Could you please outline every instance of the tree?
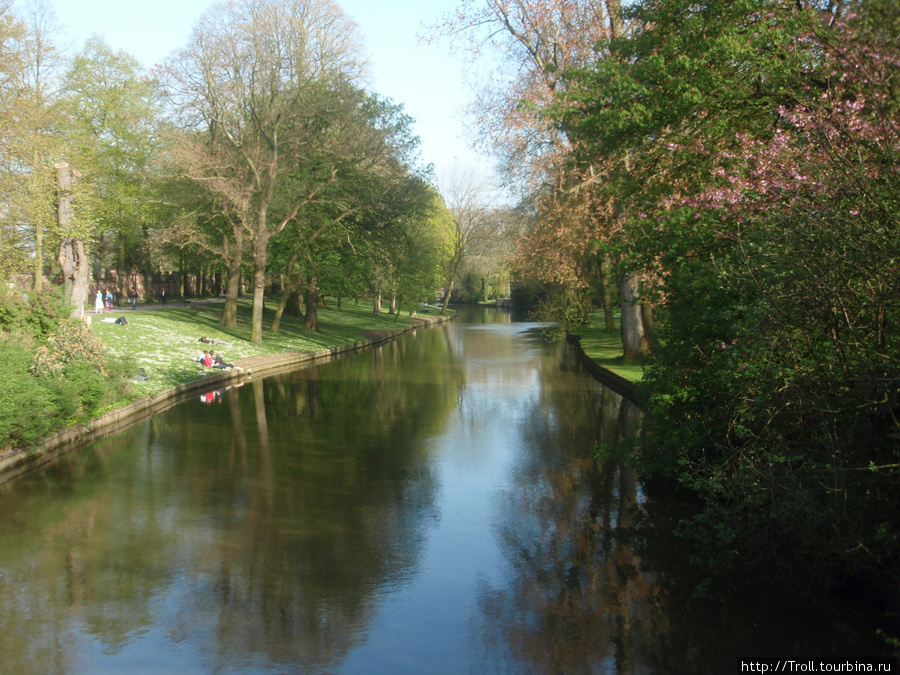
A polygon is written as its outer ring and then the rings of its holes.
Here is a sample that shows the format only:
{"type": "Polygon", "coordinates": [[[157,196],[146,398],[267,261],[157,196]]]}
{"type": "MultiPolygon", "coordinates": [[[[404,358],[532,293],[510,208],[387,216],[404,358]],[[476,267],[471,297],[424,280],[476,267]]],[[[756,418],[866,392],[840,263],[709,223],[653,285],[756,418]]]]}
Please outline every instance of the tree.
{"type": "MultiPolygon", "coordinates": [[[[200,19],[189,44],[166,68],[166,85],[183,127],[199,129],[202,133],[185,136],[191,161],[188,174],[216,196],[224,213],[252,235],[254,269],[251,341],[262,342],[262,316],[270,238],[289,224],[303,205],[314,198],[323,185],[292,195],[280,194],[285,210],[270,214],[272,204],[287,179],[290,166],[302,165],[305,147],[317,136],[319,116],[327,113],[328,92],[355,78],[360,70],[355,26],[328,0],[249,0],[213,8],[200,19]]],[[[229,275],[228,302],[236,301],[236,290],[229,275]]]]}
{"type": "Polygon", "coordinates": [[[441,314],[445,314],[452,299],[454,286],[458,281],[460,268],[480,237],[487,236],[490,220],[490,195],[484,178],[473,171],[456,168],[445,178],[443,190],[447,213],[441,219],[444,240],[443,263],[445,283],[446,284],[441,314]]]}
{"type": "Polygon", "coordinates": [[[477,276],[481,295],[479,299],[486,301],[492,298],[498,298],[508,293],[509,283],[510,261],[515,257],[517,241],[523,233],[525,219],[520,211],[507,207],[494,207],[489,212],[484,235],[474,241],[465,267],[477,276]]]}
{"type": "Polygon", "coordinates": [[[374,296],[374,313],[379,314],[382,294],[387,294],[391,311],[397,319],[405,302],[417,303],[431,298],[441,282],[442,268],[441,253],[444,233],[438,225],[443,208],[435,190],[418,177],[409,176],[398,187],[390,209],[376,216],[379,220],[363,223],[366,233],[367,247],[366,258],[369,283],[374,296]]]}
{"type": "MultiPolygon", "coordinates": [[[[608,43],[628,33],[618,0],[491,0],[483,8],[469,2],[439,29],[448,34],[464,33],[470,37],[469,52],[478,56],[487,42],[503,68],[479,96],[475,109],[484,142],[505,153],[508,176],[520,184],[526,199],[537,203],[536,227],[523,242],[523,254],[517,265],[523,273],[549,283],[557,291],[545,307],[549,319],[565,324],[573,318],[587,316],[584,310],[590,303],[590,288],[599,282],[606,286],[603,296],[609,325],[612,315],[610,274],[600,275],[600,268],[610,270],[612,245],[621,230],[623,209],[611,196],[598,188],[621,157],[604,158],[595,154],[586,161],[584,154],[577,154],[579,142],[570,135],[571,127],[559,124],[550,114],[570,89],[570,72],[591,67],[608,56],[608,43]],[[559,247],[560,239],[565,239],[570,245],[559,247]],[[558,269],[545,262],[553,258],[558,269]]],[[[650,307],[638,293],[641,278],[637,270],[629,269],[621,274],[623,287],[622,334],[627,359],[647,353],[650,330],[643,321],[653,322],[650,307]]]]}
{"type": "Polygon", "coordinates": [[[63,155],[55,106],[58,82],[57,76],[61,58],[52,41],[53,35],[56,30],[52,10],[40,1],[29,5],[24,18],[16,17],[10,3],[4,2],[0,4],[0,41],[3,55],[0,62],[0,125],[4,130],[0,150],[3,166],[0,184],[3,188],[5,216],[9,225],[4,236],[7,261],[23,271],[29,258],[33,276],[33,289],[40,290],[44,269],[45,232],[55,227],[53,217],[55,176],[51,164],[63,155]]]}
{"type": "Polygon", "coordinates": [[[597,42],[621,33],[621,12],[618,0],[489,0],[481,4],[469,0],[461,3],[458,11],[432,30],[433,35],[461,36],[463,52],[474,60],[487,53],[491,57],[492,77],[479,92],[472,110],[477,120],[481,143],[505,156],[508,171],[529,197],[544,186],[568,152],[569,140],[544,114],[556,94],[567,87],[565,76],[569,69],[587,66],[603,56],[595,49],[597,42]]]}
{"type": "Polygon", "coordinates": [[[417,208],[424,188],[415,168],[419,140],[411,132],[412,121],[400,106],[346,84],[342,89],[323,92],[322,96],[341,94],[329,106],[328,114],[319,116],[318,131],[305,146],[303,160],[286,173],[284,197],[303,193],[310,196],[299,208],[281,237],[283,247],[292,251],[284,257],[305,267],[306,280],[303,284],[306,295],[305,329],[317,330],[316,302],[312,299],[319,294],[317,259],[334,257],[323,253],[323,248],[335,248],[343,237],[364,236],[409,214],[417,208]],[[357,227],[347,228],[353,222],[357,227]]]}
{"type": "MultiPolygon", "coordinates": [[[[94,187],[97,199],[94,217],[101,245],[107,241],[105,234],[110,231],[115,241],[115,263],[119,292],[124,293],[127,270],[139,267],[149,276],[151,272],[148,247],[149,187],[152,169],[160,150],[160,137],[157,128],[160,112],[156,100],[156,83],[143,76],[137,61],[124,52],[114,53],[101,38],[95,37],[88,40],[81,52],[75,56],[65,78],[64,93],[73,149],[78,154],[82,172],[94,187]]],[[[105,247],[100,245],[97,255],[101,271],[106,268],[105,247]]]]}
{"type": "Polygon", "coordinates": [[[633,17],[643,27],[630,38],[610,44],[610,57],[568,78],[570,86],[557,116],[587,163],[595,157],[622,157],[606,184],[623,202],[623,238],[635,262],[658,273],[664,310],[663,343],[647,373],[641,457],[648,467],[670,472],[703,497],[706,508],[694,523],[705,556],[726,570],[769,563],[776,567],[799,563],[824,578],[881,585],[896,602],[898,545],[897,440],[897,233],[895,154],[897,150],[896,64],[897,3],[855,4],[853,14],[824,3],[694,3],[667,0],[636,5],[633,17]]]}
{"type": "Polygon", "coordinates": [[[17,99],[25,69],[24,55],[21,45],[25,30],[23,25],[12,12],[11,2],[4,0],[0,2],[0,136],[0,194],[4,195],[0,206],[0,215],[2,226],[0,230],[0,252],[5,262],[2,273],[17,272],[25,266],[24,255],[20,248],[14,197],[19,190],[20,176],[17,170],[18,162],[12,147],[18,126],[17,99]]]}
{"type": "Polygon", "coordinates": [[[709,154],[720,163],[716,183],[699,193],[683,197],[675,218],[693,231],[709,228],[706,262],[673,264],[673,282],[683,289],[672,301],[674,311],[690,302],[695,308],[693,336],[678,317],[670,321],[671,348],[650,379],[655,385],[648,437],[661,455],[672,447],[659,433],[659,416],[674,414],[691,419],[681,433],[684,480],[704,496],[708,507],[702,522],[719,522],[715,544],[736,553],[728,563],[785,555],[785,548],[823,575],[889,588],[895,604],[900,586],[896,564],[900,549],[900,523],[897,518],[898,394],[900,340],[896,328],[900,312],[896,281],[898,253],[895,156],[900,140],[896,125],[899,106],[892,86],[900,56],[893,31],[900,14],[892,3],[873,3],[857,16],[814,23],[803,38],[819,57],[815,75],[822,88],[794,104],[777,107],[773,130],[738,134],[733,147],[709,154]],[[676,386],[700,406],[714,399],[726,403],[701,426],[693,421],[692,403],[671,397],[676,386]],[[762,530],[750,527],[764,512],[768,525],[762,530]],[[705,272],[713,283],[703,284],[697,275],[705,272]],[[699,348],[703,356],[687,357],[687,351],[699,348]],[[780,543],[766,534],[774,528],[780,543]],[[695,374],[685,387],[688,368],[695,374]]]}
{"type": "Polygon", "coordinates": [[[25,146],[20,148],[20,157],[27,161],[28,175],[26,186],[24,210],[32,224],[34,240],[33,290],[41,290],[44,266],[44,231],[52,225],[49,204],[52,192],[49,165],[50,158],[58,151],[59,142],[53,131],[56,114],[55,105],[58,93],[58,73],[62,59],[52,39],[58,30],[52,8],[42,0],[38,0],[28,6],[26,19],[27,35],[24,45],[28,67],[22,101],[25,105],[22,118],[25,146]]]}

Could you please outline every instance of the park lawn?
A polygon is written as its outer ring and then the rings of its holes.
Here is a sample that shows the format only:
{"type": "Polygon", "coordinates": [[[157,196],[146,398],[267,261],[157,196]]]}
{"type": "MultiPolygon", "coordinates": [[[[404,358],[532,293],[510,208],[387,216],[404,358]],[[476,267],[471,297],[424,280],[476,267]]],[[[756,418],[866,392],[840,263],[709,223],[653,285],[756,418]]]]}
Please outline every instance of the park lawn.
{"type": "Polygon", "coordinates": [[[580,344],[586,355],[599,365],[619,375],[632,382],[637,383],[641,381],[643,376],[643,364],[639,361],[624,363],[622,359],[622,344],[620,331],[606,331],[604,318],[601,310],[595,310],[589,323],[574,328],[571,332],[581,338],[580,344]]]}
{"type": "Polygon", "coordinates": [[[90,314],[94,333],[104,342],[108,357],[126,359],[134,369],[143,368],[149,380],[134,380],[133,398],[154,394],[174,386],[208,376],[216,372],[197,363],[196,359],[203,350],[211,348],[229,362],[254,356],[300,351],[315,351],[354,343],[365,339],[368,331],[397,330],[410,325],[408,313],[404,311],[399,319],[385,313],[378,317],[372,316],[372,302],[344,301],[342,310],[335,309],[333,303],[318,310],[320,333],[311,333],[303,329],[303,319],[284,315],[279,333],[269,331],[277,307],[274,302],[265,304],[263,344],[250,343],[251,301],[243,298],[238,305],[237,328],[225,328],[217,324],[225,305],[221,302],[205,303],[200,302],[187,306],[172,304],[165,308],[155,306],[135,310],[116,309],[102,317],[90,314]],[[100,322],[101,318],[117,318],[124,315],[128,322],[127,326],[100,322]],[[203,335],[227,344],[209,346],[199,341],[203,335]]]}

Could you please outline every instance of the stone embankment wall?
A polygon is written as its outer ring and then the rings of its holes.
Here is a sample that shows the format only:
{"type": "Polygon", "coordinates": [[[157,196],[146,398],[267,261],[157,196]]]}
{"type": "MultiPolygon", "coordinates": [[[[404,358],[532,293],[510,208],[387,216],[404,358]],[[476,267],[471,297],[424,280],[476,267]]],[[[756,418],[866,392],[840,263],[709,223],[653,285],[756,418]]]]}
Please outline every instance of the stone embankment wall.
{"type": "Polygon", "coordinates": [[[567,333],[566,338],[568,343],[575,347],[582,362],[585,368],[594,378],[637,405],[638,402],[635,384],[612,371],[600,366],[585,353],[580,344],[580,337],[567,333]]]}

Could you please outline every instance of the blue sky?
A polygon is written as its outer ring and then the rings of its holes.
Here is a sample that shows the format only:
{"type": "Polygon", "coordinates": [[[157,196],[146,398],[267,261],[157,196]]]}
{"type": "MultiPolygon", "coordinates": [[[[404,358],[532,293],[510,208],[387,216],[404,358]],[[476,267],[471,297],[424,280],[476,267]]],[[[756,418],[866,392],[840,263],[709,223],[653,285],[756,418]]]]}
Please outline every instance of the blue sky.
{"type": "MultiPolygon", "coordinates": [[[[439,176],[455,167],[488,172],[492,163],[471,149],[466,130],[473,123],[466,119],[463,110],[470,96],[463,72],[463,63],[451,55],[446,40],[437,45],[422,45],[417,37],[424,32],[423,25],[434,23],[457,6],[458,0],[337,0],[343,10],[356,21],[364,38],[374,80],[373,90],[404,105],[408,114],[416,120],[415,130],[422,140],[422,154],[425,162],[433,164],[439,176]]],[[[149,68],[186,43],[197,20],[205,10],[217,3],[213,0],[49,0],[73,49],[79,50],[90,35],[100,34],[112,48],[128,52],[149,68]]]]}

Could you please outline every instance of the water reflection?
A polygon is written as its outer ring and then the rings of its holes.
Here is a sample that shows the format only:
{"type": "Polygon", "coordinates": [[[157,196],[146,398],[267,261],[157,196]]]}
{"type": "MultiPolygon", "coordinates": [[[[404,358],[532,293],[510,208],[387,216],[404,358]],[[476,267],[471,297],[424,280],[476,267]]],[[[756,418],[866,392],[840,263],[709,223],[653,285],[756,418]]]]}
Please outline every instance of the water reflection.
{"type": "MultiPolygon", "coordinates": [[[[692,509],[685,496],[660,486],[648,495],[633,469],[611,461],[596,461],[586,449],[595,441],[611,446],[638,433],[639,408],[609,389],[589,386],[577,378],[569,386],[544,387],[548,413],[530,421],[530,453],[498,498],[493,529],[511,573],[494,583],[482,582],[479,591],[479,618],[472,636],[481,641],[485,664],[501,659],[515,673],[694,673],[733,672],[738,658],[752,658],[767,654],[800,661],[817,658],[886,658],[884,646],[826,603],[766,586],[739,589],[726,601],[695,595],[702,578],[688,563],[689,543],[673,535],[679,520],[692,509]]],[[[564,370],[577,370],[569,354],[559,357],[564,370]]]]}
{"type": "Polygon", "coordinates": [[[159,643],[187,644],[212,667],[257,669],[283,663],[315,671],[332,669],[362,638],[383,588],[402,584],[413,574],[419,546],[435,517],[436,477],[424,458],[422,436],[440,422],[441,410],[455,401],[444,385],[454,378],[424,378],[421,367],[405,392],[396,390],[401,380],[382,377],[402,350],[420,349],[414,344],[377,350],[366,359],[331,364],[329,378],[321,380],[318,366],[187,403],[5,491],[0,506],[0,649],[4,655],[3,672],[78,672],[97,662],[156,661],[159,643]]]}
{"type": "Polygon", "coordinates": [[[548,345],[535,324],[513,323],[509,314],[495,313],[428,330],[359,355],[197,397],[0,491],[0,671],[20,673],[152,672],[454,673],[465,672],[565,673],[722,672],[733,670],[736,655],[794,654],[806,648],[826,649],[855,634],[824,611],[773,612],[758,603],[720,605],[696,601],[683,547],[670,535],[680,507],[670,495],[647,491],[631,469],[593,458],[595,442],[611,445],[634,433],[637,409],[584,374],[564,343],[548,345]]]}
{"type": "MultiPolygon", "coordinates": [[[[504,649],[518,672],[561,673],[596,672],[649,672],[650,655],[656,652],[659,638],[666,633],[665,619],[654,608],[657,599],[654,574],[641,569],[640,557],[628,533],[643,499],[633,470],[608,462],[598,466],[590,452],[595,440],[611,445],[623,436],[630,436],[638,409],[613,391],[597,387],[578,378],[567,387],[544,388],[550,414],[530,421],[531,456],[499,498],[495,530],[512,573],[501,585],[482,584],[480,599],[486,653],[504,649]]],[[[565,370],[578,371],[572,360],[563,361],[565,370]]]]}

